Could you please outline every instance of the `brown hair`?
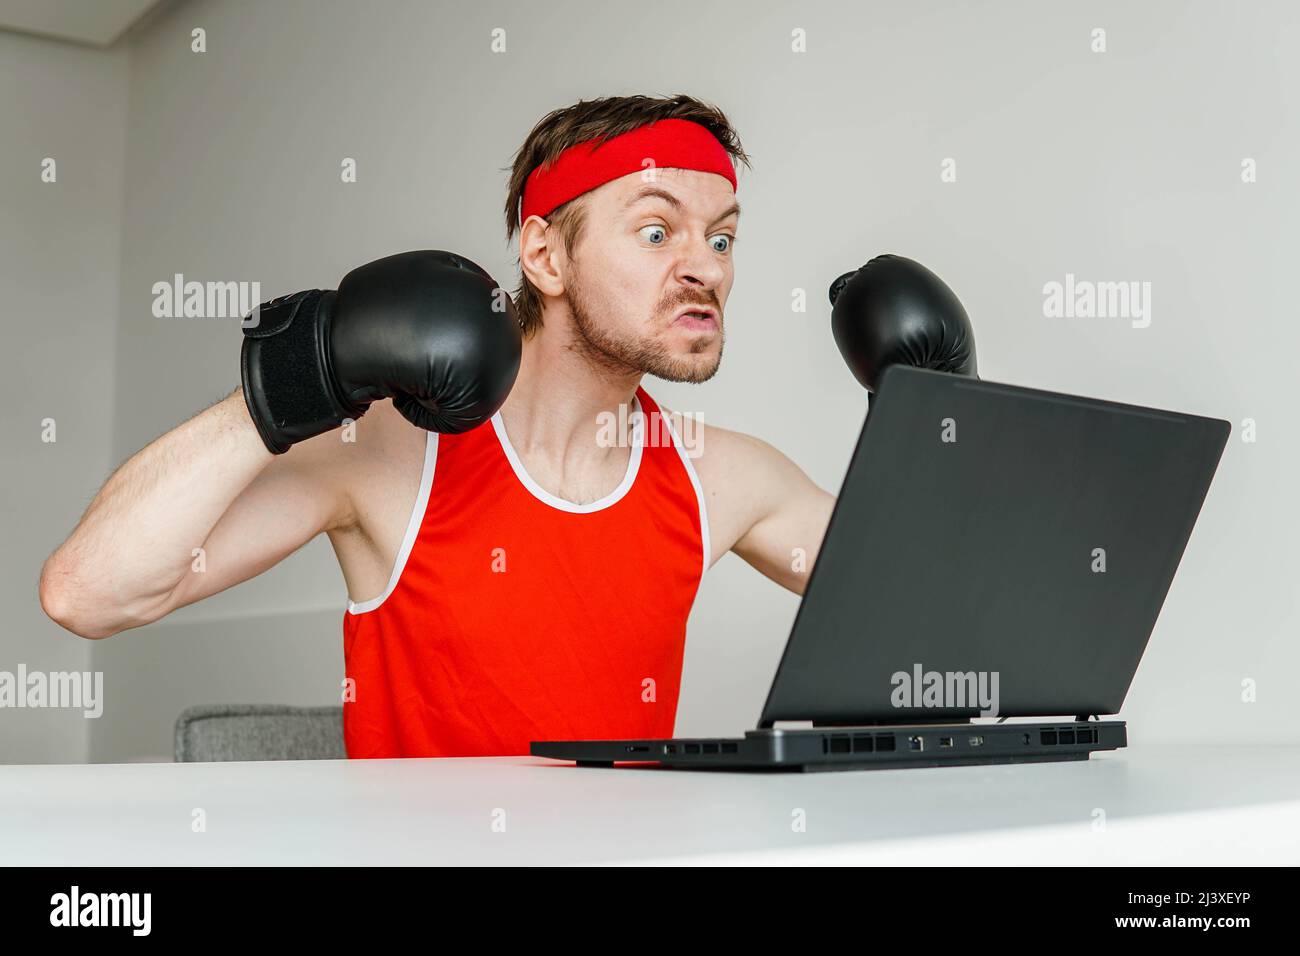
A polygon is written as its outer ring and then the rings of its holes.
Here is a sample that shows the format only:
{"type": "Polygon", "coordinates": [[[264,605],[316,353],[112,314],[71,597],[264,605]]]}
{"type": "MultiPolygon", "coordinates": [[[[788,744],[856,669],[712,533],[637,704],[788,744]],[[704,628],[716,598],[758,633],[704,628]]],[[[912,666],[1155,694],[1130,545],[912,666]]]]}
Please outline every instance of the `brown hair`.
{"type": "MultiPolygon", "coordinates": [[[[671,118],[692,121],[705,127],[719,140],[735,164],[749,165],[750,161],[729,121],[718,107],[683,94],[669,97],[629,96],[606,97],[584,102],[550,112],[535,125],[514,157],[505,208],[508,242],[522,226],[520,219],[521,201],[527,177],[538,166],[552,163],[569,147],[592,140],[604,141],[659,120],[671,118]]],[[[540,292],[521,271],[514,302],[524,336],[531,336],[542,325],[542,300],[540,292]]],[[[557,233],[567,252],[579,242],[585,220],[579,197],[556,208],[546,218],[557,233]]]]}

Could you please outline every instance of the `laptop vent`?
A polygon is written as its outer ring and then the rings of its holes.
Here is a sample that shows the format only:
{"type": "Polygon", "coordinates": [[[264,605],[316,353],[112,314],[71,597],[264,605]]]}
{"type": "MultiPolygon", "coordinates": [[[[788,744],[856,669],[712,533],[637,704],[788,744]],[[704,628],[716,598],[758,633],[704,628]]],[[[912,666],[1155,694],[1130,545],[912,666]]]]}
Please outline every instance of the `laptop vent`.
{"type": "Polygon", "coordinates": [[[738,754],[739,750],[738,742],[733,741],[700,741],[680,744],[680,748],[677,743],[668,743],[663,746],[663,754],[668,755],[676,755],[680,754],[695,755],[738,754]]]}
{"type": "Polygon", "coordinates": [[[892,734],[838,734],[822,736],[823,754],[844,754],[894,751],[896,747],[895,739],[892,734]]]}
{"type": "MultiPolygon", "coordinates": [[[[895,751],[897,746],[895,736],[891,734],[828,734],[822,736],[822,751],[828,755],[844,755],[879,752],[895,751]]],[[[1068,746],[1099,744],[1098,730],[1091,726],[1073,725],[1047,728],[1040,730],[1040,744],[1046,746],[1068,746]]],[[[942,749],[960,744],[961,748],[983,746],[985,741],[983,736],[972,737],[947,736],[938,738],[938,746],[942,749]]],[[[928,747],[912,746],[913,750],[928,749],[928,747]]],[[[1029,734],[1024,734],[1025,744],[1030,742],[1029,734]]]]}
{"type": "Polygon", "coordinates": [[[1093,744],[1098,742],[1097,732],[1096,728],[1074,726],[1045,729],[1040,731],[1040,744],[1046,746],[1065,746],[1083,744],[1093,744]]]}

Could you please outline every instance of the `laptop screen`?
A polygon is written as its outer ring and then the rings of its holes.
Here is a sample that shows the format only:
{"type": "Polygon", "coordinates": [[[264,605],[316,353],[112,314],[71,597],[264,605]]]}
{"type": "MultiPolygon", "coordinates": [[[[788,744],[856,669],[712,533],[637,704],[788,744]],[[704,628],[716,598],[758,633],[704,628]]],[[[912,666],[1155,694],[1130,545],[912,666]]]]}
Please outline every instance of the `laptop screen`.
{"type": "Polygon", "coordinates": [[[758,726],[791,719],[850,724],[980,716],[1045,716],[1117,713],[1126,695],[1204,500],[1230,431],[1226,421],[988,382],[907,367],[892,367],[886,372],[850,464],[825,538],[758,726]]]}

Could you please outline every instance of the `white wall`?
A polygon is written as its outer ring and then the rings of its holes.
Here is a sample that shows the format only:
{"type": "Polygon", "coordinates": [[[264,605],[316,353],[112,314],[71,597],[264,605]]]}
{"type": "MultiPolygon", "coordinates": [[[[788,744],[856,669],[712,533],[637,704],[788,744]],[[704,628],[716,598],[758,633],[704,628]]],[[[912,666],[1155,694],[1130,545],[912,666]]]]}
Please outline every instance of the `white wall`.
{"type": "MultiPolygon", "coordinates": [[[[1234,7],[1213,3],[889,3],[431,4],[410,0],[193,1],[171,5],[132,38],[113,443],[116,460],[236,386],[239,333],[233,322],[153,319],[150,285],[169,277],[260,280],[267,294],[332,283],[350,267],[391,251],[450,247],[479,261],[503,283],[514,278],[500,220],[508,161],[528,130],[545,111],[600,94],[691,92],[724,107],[757,165],[741,178],[742,224],[724,370],[707,386],[649,385],[666,404],[762,436],[787,452],[824,486],[836,489],[860,425],[864,402],[830,338],[824,289],[833,277],[884,250],[919,258],[950,282],[975,321],[983,377],[1224,417],[1237,427],[1125,709],[1133,740],[1209,735],[1295,741],[1300,732],[1285,677],[1300,665],[1294,592],[1297,448],[1291,385],[1299,337],[1291,286],[1297,189],[1300,12],[1285,1],[1234,7]],[[1041,287],[1065,276],[1153,283],[1153,322],[1044,319],[1041,287]],[[1243,418],[1258,420],[1259,441],[1245,445],[1236,437],[1243,418]],[[339,182],[342,157],[358,159],[360,183],[339,182]],[[189,52],[192,28],[207,29],[208,53],[189,52]],[[505,28],[508,53],[489,53],[490,30],[505,28]],[[1259,182],[1240,182],[1242,158],[1258,160],[1259,182]],[[792,289],[808,289],[809,312],[791,313],[792,289]],[[1090,52],[1092,28],[1107,29],[1108,53],[1090,52]],[[1259,681],[1258,703],[1241,703],[1242,679],[1259,681]],[[957,159],[958,182],[940,182],[940,162],[957,159]],[[793,29],[807,30],[807,54],[790,52],[793,29]]],[[[323,538],[266,575],[156,626],[94,646],[94,661],[132,694],[94,727],[93,760],[165,752],[178,704],[219,700],[334,701],[341,672],[342,579],[323,538]]],[[[718,732],[753,725],[797,602],[731,557],[711,571],[691,622],[679,732],[718,732]]],[[[43,528],[53,540],[81,499],[62,493],[43,528]]],[[[50,317],[61,325],[85,318],[71,309],[50,317]]]]}
{"type": "MultiPolygon", "coordinates": [[[[92,50],[0,32],[0,370],[0,604],[5,608],[0,635],[0,669],[9,673],[85,671],[89,666],[91,645],[50,623],[38,607],[37,585],[43,560],[69,532],[111,466],[114,324],[117,294],[128,71],[128,52],[92,50]],[[53,158],[56,182],[42,182],[42,162],[53,158]],[[53,442],[42,441],[44,420],[54,420],[53,442]]],[[[80,710],[0,708],[0,762],[80,762],[86,760],[89,723],[80,710]]]]}

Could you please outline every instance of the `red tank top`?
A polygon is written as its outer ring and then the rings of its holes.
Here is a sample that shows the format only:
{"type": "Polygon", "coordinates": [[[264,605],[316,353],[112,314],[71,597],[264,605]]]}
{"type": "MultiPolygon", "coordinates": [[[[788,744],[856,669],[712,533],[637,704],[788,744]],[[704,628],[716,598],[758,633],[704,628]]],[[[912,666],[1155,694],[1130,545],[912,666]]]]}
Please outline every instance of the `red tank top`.
{"type": "Polygon", "coordinates": [[[707,518],[698,478],[676,432],[643,389],[637,388],[630,463],[621,485],[601,500],[580,506],[553,496],[532,481],[511,446],[499,414],[477,429],[458,435],[428,434],[422,479],[413,514],[387,589],[376,600],[350,604],[343,623],[345,664],[353,699],[344,698],[343,725],[348,757],[478,756],[527,754],[530,740],[672,737],[679,692],[687,618],[709,558],[707,518]]]}

